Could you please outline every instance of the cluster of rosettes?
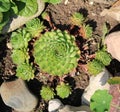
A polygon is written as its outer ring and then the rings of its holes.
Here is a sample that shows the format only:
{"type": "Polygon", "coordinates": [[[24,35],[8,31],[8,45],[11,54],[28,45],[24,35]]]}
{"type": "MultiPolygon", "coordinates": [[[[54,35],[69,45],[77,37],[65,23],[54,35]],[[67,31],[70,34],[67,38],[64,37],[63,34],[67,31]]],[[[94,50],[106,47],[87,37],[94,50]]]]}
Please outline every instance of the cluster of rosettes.
{"type": "Polygon", "coordinates": [[[35,62],[39,65],[40,69],[44,72],[46,72],[52,75],[62,76],[63,75],[68,73],[72,70],[77,66],[77,62],[80,56],[80,52],[77,46],[76,45],[75,41],[75,37],[70,35],[65,31],[63,32],[59,30],[55,30],[57,31],[53,31],[47,32],[38,39],[35,43],[34,48],[34,52],[35,62]]]}

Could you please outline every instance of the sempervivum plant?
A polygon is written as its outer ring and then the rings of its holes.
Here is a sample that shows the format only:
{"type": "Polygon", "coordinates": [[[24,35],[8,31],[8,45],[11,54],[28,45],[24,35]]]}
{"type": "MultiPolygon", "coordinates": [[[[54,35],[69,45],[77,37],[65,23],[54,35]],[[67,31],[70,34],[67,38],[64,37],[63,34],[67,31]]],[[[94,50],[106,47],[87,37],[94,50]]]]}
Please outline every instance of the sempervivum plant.
{"type": "Polygon", "coordinates": [[[39,20],[41,19],[36,18],[34,19],[33,19],[27,22],[26,25],[26,30],[34,37],[35,37],[39,36],[41,32],[42,32],[45,27],[41,21],[39,20]]]}
{"type": "Polygon", "coordinates": [[[42,88],[40,92],[41,97],[45,100],[49,100],[53,98],[54,98],[54,93],[53,89],[48,86],[42,86],[42,88]]]}
{"type": "Polygon", "coordinates": [[[57,94],[57,95],[64,99],[65,98],[67,98],[71,93],[71,88],[69,84],[66,84],[62,82],[59,86],[58,84],[56,88],[57,94]]]}
{"type": "Polygon", "coordinates": [[[109,55],[107,51],[99,50],[101,51],[96,52],[96,57],[95,58],[100,61],[106,66],[108,66],[110,63],[112,59],[111,58],[110,53],[109,55]]]}
{"type": "Polygon", "coordinates": [[[98,73],[99,75],[100,71],[101,73],[104,67],[104,65],[99,61],[95,59],[92,61],[88,62],[87,66],[88,68],[88,73],[89,73],[96,76],[98,73]]]}
{"type": "Polygon", "coordinates": [[[77,60],[79,59],[80,55],[80,53],[78,47],[76,46],[75,39],[74,37],[70,35],[65,31],[63,32],[59,30],[55,30],[57,31],[53,31],[47,32],[43,35],[35,42],[34,49],[34,53],[35,61],[39,66],[41,70],[50,74],[55,75],[61,76],[68,73],[69,72],[77,66],[77,60]]]}

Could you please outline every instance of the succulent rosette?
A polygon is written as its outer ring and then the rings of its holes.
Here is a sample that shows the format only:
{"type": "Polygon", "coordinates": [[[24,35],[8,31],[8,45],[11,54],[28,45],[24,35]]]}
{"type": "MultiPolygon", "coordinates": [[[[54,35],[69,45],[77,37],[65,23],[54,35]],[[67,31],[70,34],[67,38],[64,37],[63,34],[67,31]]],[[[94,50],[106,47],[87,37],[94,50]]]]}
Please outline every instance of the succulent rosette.
{"type": "Polygon", "coordinates": [[[78,47],[76,45],[75,41],[75,37],[70,35],[65,31],[63,32],[59,30],[55,30],[57,31],[53,31],[47,32],[40,37],[35,43],[34,48],[34,52],[35,62],[39,65],[40,69],[44,72],[46,72],[52,75],[54,75],[61,76],[68,73],[72,70],[77,66],[77,62],[80,56],[80,52],[78,47]]]}
{"type": "Polygon", "coordinates": [[[69,84],[61,83],[59,86],[58,84],[56,88],[57,94],[57,95],[64,99],[65,98],[67,98],[71,93],[71,86],[70,88],[69,84]]]}
{"type": "Polygon", "coordinates": [[[42,86],[42,89],[40,90],[40,94],[43,99],[46,100],[46,101],[54,98],[54,90],[48,86],[42,86]]]}

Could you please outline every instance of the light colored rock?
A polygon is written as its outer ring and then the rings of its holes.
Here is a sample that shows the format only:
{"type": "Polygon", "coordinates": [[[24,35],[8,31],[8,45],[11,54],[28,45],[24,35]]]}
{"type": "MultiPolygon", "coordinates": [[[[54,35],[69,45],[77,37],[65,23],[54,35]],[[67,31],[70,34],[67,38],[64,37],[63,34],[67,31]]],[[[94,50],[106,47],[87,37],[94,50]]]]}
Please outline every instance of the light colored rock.
{"type": "Polygon", "coordinates": [[[76,106],[65,105],[65,107],[59,99],[54,99],[49,101],[48,110],[50,112],[90,112],[90,108],[89,107],[84,105],[85,106],[74,107],[76,106]]]}
{"type": "Polygon", "coordinates": [[[110,86],[107,82],[108,78],[109,80],[110,73],[105,69],[104,68],[103,72],[102,72],[95,76],[91,76],[90,79],[89,85],[88,86],[85,90],[82,96],[82,103],[84,104],[88,104],[89,106],[91,96],[93,95],[95,91],[99,89],[103,90],[104,89],[109,90],[110,86]]]}
{"type": "Polygon", "coordinates": [[[60,108],[58,112],[91,112],[89,107],[85,105],[84,106],[74,107],[76,106],[65,105],[65,107],[61,109],[60,108]]]}
{"type": "Polygon", "coordinates": [[[14,109],[19,112],[31,112],[36,106],[38,102],[37,98],[32,94],[30,92],[26,86],[24,81],[21,79],[16,79],[15,81],[5,82],[3,82],[0,88],[0,93],[4,103],[8,106],[14,109]]]}
{"type": "Polygon", "coordinates": [[[113,6],[108,9],[104,9],[101,13],[100,15],[103,16],[108,16],[118,21],[119,23],[120,21],[120,1],[118,0],[115,4],[111,5],[113,6]]]}
{"type": "Polygon", "coordinates": [[[34,18],[39,16],[44,9],[45,5],[44,1],[43,3],[42,0],[37,0],[38,4],[38,9],[37,13],[32,16],[28,17],[18,16],[16,16],[12,18],[11,19],[8,23],[3,29],[2,32],[3,34],[7,32],[10,32],[15,30],[26,23],[28,21],[34,18]]]}
{"type": "Polygon", "coordinates": [[[55,111],[56,110],[57,111],[59,109],[64,107],[64,106],[60,100],[58,99],[53,99],[49,101],[48,107],[48,111],[51,112],[55,111]]]}
{"type": "Polygon", "coordinates": [[[113,58],[118,59],[116,60],[120,61],[120,31],[116,32],[114,32],[110,34],[107,36],[106,35],[105,42],[106,46],[107,44],[107,51],[111,54],[113,58]]]}

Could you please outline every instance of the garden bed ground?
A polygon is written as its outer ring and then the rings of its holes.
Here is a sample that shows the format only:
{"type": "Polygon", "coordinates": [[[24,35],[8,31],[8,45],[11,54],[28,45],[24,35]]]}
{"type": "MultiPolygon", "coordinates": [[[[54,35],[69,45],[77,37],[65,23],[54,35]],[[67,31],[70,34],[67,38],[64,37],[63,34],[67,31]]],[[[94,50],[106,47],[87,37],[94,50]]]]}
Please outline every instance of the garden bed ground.
{"type": "MultiPolygon", "coordinates": [[[[87,86],[89,83],[89,74],[86,74],[84,68],[84,63],[88,60],[87,56],[89,56],[95,52],[96,50],[96,44],[99,40],[100,39],[96,39],[96,35],[100,36],[98,37],[102,36],[102,31],[103,25],[106,21],[109,26],[110,29],[109,32],[112,32],[116,30],[120,30],[120,26],[118,22],[110,17],[101,17],[100,14],[103,10],[103,9],[108,8],[111,6],[111,3],[105,4],[101,2],[102,3],[96,3],[96,2],[92,5],[90,5],[88,1],[84,2],[84,0],[68,0],[68,1],[65,5],[65,0],[64,2],[57,5],[50,5],[52,4],[46,5],[45,11],[47,11],[49,13],[50,17],[50,28],[54,28],[54,29],[58,28],[58,29],[70,31],[70,18],[74,12],[79,12],[83,14],[85,17],[86,15],[88,20],[87,22],[93,29],[94,30],[93,37],[95,37],[95,39],[85,42],[81,38],[81,54],[83,54],[80,62],[78,63],[82,66],[77,67],[77,71],[76,73],[80,73],[73,78],[69,77],[66,78],[67,83],[68,82],[74,88],[72,93],[69,97],[69,98],[62,100],[64,104],[68,104],[72,105],[77,106],[81,105],[81,96],[84,90],[87,86]],[[83,46],[87,44],[88,45],[88,49],[83,49],[83,46]]],[[[6,34],[8,35],[1,35],[0,46],[0,84],[5,80],[13,80],[15,77],[15,70],[16,66],[13,63],[10,56],[11,54],[11,50],[7,47],[7,43],[9,43],[9,40],[10,34],[6,34]],[[4,37],[7,37],[7,39],[5,38],[4,40],[4,37]]],[[[37,75],[33,81],[32,79],[29,83],[28,81],[27,83],[31,91],[40,98],[39,91],[41,87],[41,82],[40,84],[41,76],[39,75],[37,75]]],[[[112,60],[111,64],[110,65],[106,67],[113,75],[118,75],[118,74],[120,71],[120,63],[116,60],[112,60]]],[[[43,110],[46,112],[47,104],[47,102],[45,102],[42,100],[40,100],[37,110],[34,112],[40,112],[38,111],[43,110]]],[[[4,105],[4,104],[0,98],[0,112],[12,112],[12,109],[11,109],[4,105]]],[[[48,22],[43,22],[47,25],[48,25],[48,22]]],[[[75,31],[71,31],[71,33],[76,33],[75,31]]],[[[71,74],[76,74],[73,71],[71,74]]]]}

